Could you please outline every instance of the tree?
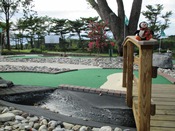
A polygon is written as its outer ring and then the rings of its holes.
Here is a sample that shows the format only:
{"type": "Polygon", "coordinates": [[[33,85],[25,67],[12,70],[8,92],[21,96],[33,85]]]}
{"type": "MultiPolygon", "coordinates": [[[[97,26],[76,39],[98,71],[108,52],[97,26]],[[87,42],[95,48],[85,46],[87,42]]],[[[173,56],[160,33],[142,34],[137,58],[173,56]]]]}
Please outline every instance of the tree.
{"type": "Polygon", "coordinates": [[[56,33],[55,34],[60,36],[61,40],[60,38],[60,42],[59,45],[61,49],[62,49],[65,54],[63,55],[66,55],[66,51],[68,47],[69,43],[68,45],[68,42],[65,41],[65,39],[64,35],[68,33],[69,29],[66,25],[67,19],[58,19],[54,18],[53,20],[52,18],[52,26],[50,28],[50,32],[56,33]]]}
{"type": "MultiPolygon", "coordinates": [[[[10,45],[10,20],[14,14],[18,12],[21,7],[26,7],[31,4],[32,0],[0,0],[0,13],[3,13],[5,17],[6,29],[7,45],[7,49],[10,50],[11,50],[10,45]]],[[[24,12],[26,8],[24,8],[23,10],[24,12]]]]}
{"type": "Polygon", "coordinates": [[[87,1],[97,12],[103,21],[108,23],[108,25],[113,34],[113,35],[116,40],[118,47],[118,54],[120,55],[124,54],[122,52],[122,43],[124,39],[124,31],[126,35],[129,35],[134,34],[134,33],[137,29],[138,22],[139,20],[141,10],[142,0],[133,0],[131,12],[128,25],[124,25],[126,24],[124,23],[125,19],[125,14],[123,2],[122,0],[116,0],[118,9],[117,8],[118,14],[116,14],[112,11],[108,5],[106,0],[87,0],[87,1]],[[125,26],[125,28],[123,27],[125,26]],[[123,30],[125,29],[125,31],[123,30]]]}
{"type": "Polygon", "coordinates": [[[89,38],[90,36],[91,42],[89,43],[89,47],[92,48],[92,47],[96,48],[98,53],[101,53],[103,49],[103,48],[106,44],[106,40],[107,38],[105,28],[107,27],[107,23],[101,22],[90,22],[90,23],[89,27],[91,31],[88,33],[89,38]]]}
{"type": "Polygon", "coordinates": [[[76,32],[79,38],[79,47],[82,47],[82,50],[84,50],[84,44],[83,46],[81,35],[80,36],[81,31],[82,31],[86,29],[83,21],[82,20],[78,20],[72,21],[70,20],[68,21],[69,31],[74,32],[76,32]]]}
{"type": "Polygon", "coordinates": [[[0,26],[1,30],[0,35],[0,40],[1,52],[3,50],[4,46],[4,33],[3,33],[5,29],[6,25],[6,23],[0,22],[0,26]]]}
{"type": "Polygon", "coordinates": [[[169,18],[172,14],[172,11],[170,11],[166,12],[163,16],[162,12],[164,8],[163,5],[159,4],[154,5],[156,6],[151,5],[147,5],[147,7],[146,5],[147,11],[143,11],[142,14],[148,21],[148,24],[151,30],[154,31],[154,34],[156,38],[159,38],[162,30],[164,30],[168,28],[170,23],[168,22],[170,21],[169,18]]]}
{"type": "Polygon", "coordinates": [[[20,43],[20,47],[21,51],[23,48],[23,44],[24,32],[26,28],[26,26],[22,19],[18,19],[16,23],[17,24],[13,26],[15,26],[13,30],[15,31],[14,36],[15,38],[14,39],[18,40],[20,43]]]}

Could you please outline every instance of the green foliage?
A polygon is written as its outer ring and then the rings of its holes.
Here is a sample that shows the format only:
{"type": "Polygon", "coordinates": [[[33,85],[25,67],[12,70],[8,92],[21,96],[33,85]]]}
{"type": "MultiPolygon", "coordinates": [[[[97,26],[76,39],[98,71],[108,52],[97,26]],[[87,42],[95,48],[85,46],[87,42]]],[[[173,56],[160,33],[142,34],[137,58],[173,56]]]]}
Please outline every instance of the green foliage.
{"type": "Polygon", "coordinates": [[[39,54],[40,54],[44,52],[40,49],[35,48],[31,50],[30,53],[39,54]]]}
{"type": "Polygon", "coordinates": [[[147,19],[149,26],[149,27],[153,32],[154,30],[154,34],[156,38],[159,38],[161,33],[161,30],[164,30],[168,28],[170,23],[169,22],[170,20],[169,19],[172,14],[172,11],[169,11],[164,14],[162,12],[164,8],[163,5],[159,4],[154,5],[156,6],[151,5],[147,5],[147,7],[146,5],[147,11],[143,11],[142,14],[147,19]]]}

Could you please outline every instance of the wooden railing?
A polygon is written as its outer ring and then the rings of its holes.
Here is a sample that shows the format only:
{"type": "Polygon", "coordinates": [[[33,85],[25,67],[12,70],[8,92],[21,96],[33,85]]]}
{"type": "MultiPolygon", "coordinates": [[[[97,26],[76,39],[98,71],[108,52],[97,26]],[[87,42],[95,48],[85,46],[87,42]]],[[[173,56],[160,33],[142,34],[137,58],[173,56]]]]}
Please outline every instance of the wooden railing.
{"type": "Polygon", "coordinates": [[[137,41],[134,36],[127,36],[123,44],[123,59],[124,57],[123,64],[123,87],[126,87],[127,89],[126,101],[128,106],[132,107],[136,124],[137,130],[140,131],[150,131],[150,114],[154,115],[155,111],[155,106],[156,105],[152,104],[151,95],[152,80],[152,76],[156,77],[153,72],[153,69],[156,69],[152,67],[152,59],[153,45],[157,44],[157,40],[152,39],[148,41],[137,41]],[[138,65],[138,77],[134,76],[133,73],[133,66],[134,64],[138,65]],[[133,98],[133,81],[137,88],[137,97],[133,98]],[[134,51],[135,47],[139,49],[139,54],[138,56],[134,56],[134,51]]]}

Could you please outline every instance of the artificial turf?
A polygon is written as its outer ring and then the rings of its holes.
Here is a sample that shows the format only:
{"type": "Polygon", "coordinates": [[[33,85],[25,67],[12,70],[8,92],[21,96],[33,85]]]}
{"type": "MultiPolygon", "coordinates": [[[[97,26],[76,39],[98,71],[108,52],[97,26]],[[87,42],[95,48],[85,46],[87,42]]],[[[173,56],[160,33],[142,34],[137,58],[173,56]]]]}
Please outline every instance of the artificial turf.
{"type": "MultiPolygon", "coordinates": [[[[102,85],[107,81],[107,76],[116,73],[121,73],[122,71],[122,69],[81,69],[81,70],[69,72],[58,74],[53,74],[39,73],[21,72],[12,72],[8,73],[6,72],[4,73],[0,73],[0,76],[4,79],[8,80],[13,81],[14,84],[21,85],[43,86],[56,87],[61,84],[66,84],[78,86],[83,86],[95,88],[99,88],[102,85]]],[[[153,84],[171,84],[171,82],[161,76],[158,76],[155,80],[155,77],[153,80],[153,84]]],[[[137,74],[137,72],[134,73],[137,74]]]]}

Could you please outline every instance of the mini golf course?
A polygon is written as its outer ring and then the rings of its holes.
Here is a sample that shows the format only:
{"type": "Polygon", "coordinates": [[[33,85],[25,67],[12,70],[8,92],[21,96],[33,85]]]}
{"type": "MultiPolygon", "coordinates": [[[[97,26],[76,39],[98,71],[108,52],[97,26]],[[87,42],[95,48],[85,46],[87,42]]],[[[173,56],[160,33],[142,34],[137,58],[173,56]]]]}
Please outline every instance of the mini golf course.
{"type": "MultiPolygon", "coordinates": [[[[0,73],[0,76],[4,79],[8,80],[13,81],[14,84],[19,85],[25,85],[38,86],[42,86],[57,87],[61,84],[66,84],[78,86],[84,86],[94,88],[98,88],[102,85],[107,81],[107,76],[116,73],[121,73],[122,71],[122,69],[83,69],[75,71],[74,71],[57,74],[38,73],[24,72],[6,72],[0,73]]],[[[171,82],[167,80],[167,79],[163,77],[158,75],[158,77],[153,79],[152,79],[153,84],[171,84],[171,82]]],[[[135,74],[138,75],[138,73],[139,72],[135,71],[135,74]]]]}

